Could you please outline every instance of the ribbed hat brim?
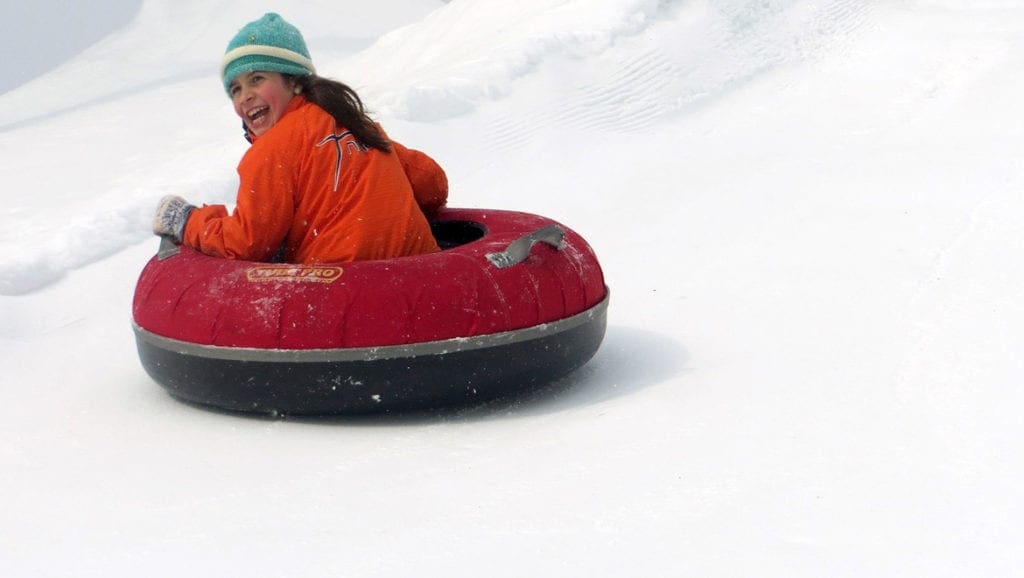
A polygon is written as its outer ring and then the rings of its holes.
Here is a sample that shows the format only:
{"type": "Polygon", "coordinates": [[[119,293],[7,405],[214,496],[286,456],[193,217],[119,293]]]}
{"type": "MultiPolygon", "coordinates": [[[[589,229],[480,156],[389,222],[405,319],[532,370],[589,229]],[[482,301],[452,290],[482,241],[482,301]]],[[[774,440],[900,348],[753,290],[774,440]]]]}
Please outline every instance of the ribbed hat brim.
{"type": "Polygon", "coordinates": [[[232,62],[238,59],[248,56],[262,56],[269,57],[288,62],[299,66],[309,71],[309,74],[315,74],[315,69],[311,59],[299,53],[283,48],[275,46],[257,45],[244,45],[233,49],[227,52],[222,59],[221,70],[222,76],[226,73],[232,62]]]}

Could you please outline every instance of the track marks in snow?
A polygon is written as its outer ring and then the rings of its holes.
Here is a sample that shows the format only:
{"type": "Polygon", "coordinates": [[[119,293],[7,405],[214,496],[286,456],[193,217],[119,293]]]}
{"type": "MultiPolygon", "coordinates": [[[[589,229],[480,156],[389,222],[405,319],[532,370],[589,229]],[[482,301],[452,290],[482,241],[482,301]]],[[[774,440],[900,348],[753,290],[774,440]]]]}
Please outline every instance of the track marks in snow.
{"type": "MultiPolygon", "coordinates": [[[[971,386],[973,374],[991,353],[1004,348],[1017,348],[1024,335],[1024,305],[1019,298],[1021,289],[1018,281],[1024,277],[1024,264],[1014,256],[1024,253],[1023,229],[1016,217],[1024,210],[1015,187],[989,196],[978,203],[956,233],[937,251],[932,264],[910,301],[911,345],[896,375],[895,381],[898,397],[917,400],[934,394],[945,384],[954,389],[971,386]],[[927,383],[928,392],[911,391],[927,383]]],[[[1001,360],[1013,359],[1024,368],[1024,359],[1008,350],[1008,356],[995,356],[1001,360]]]]}
{"type": "Polygon", "coordinates": [[[933,263],[910,302],[908,348],[893,380],[894,395],[904,415],[924,435],[929,436],[951,474],[967,479],[1007,480],[1017,453],[1013,445],[1019,429],[1019,408],[1024,401],[1019,381],[1024,371],[1024,358],[1020,353],[1020,344],[1024,339],[1024,303],[1021,298],[1024,262],[1017,257],[1024,252],[1024,231],[1018,217],[1024,209],[1017,184],[990,195],[978,203],[961,226],[937,252],[933,263]]]}
{"type": "MultiPolygon", "coordinates": [[[[1018,217],[1024,209],[1017,186],[986,198],[977,205],[961,227],[940,250],[909,305],[910,330],[907,349],[893,379],[893,394],[903,418],[927,439],[936,459],[944,464],[945,473],[962,483],[991,484],[995,480],[1011,480],[1020,463],[1015,445],[1019,435],[1019,409],[1024,400],[1019,381],[1024,369],[1020,346],[1024,338],[1024,303],[1021,299],[1024,264],[1018,257],[1024,252],[1024,234],[1018,217]]],[[[1000,487],[1002,491],[1020,488],[1000,487]]]]}
{"type": "Polygon", "coordinates": [[[768,4],[747,1],[723,0],[716,2],[682,4],[663,11],[664,20],[651,25],[641,33],[615,40],[604,52],[584,58],[554,55],[536,69],[546,81],[527,75],[501,106],[483,106],[483,116],[493,115],[486,123],[485,147],[501,153],[527,145],[537,133],[548,128],[610,135],[642,133],[667,117],[713,101],[786,63],[817,59],[844,49],[871,20],[868,4],[862,0],[838,0],[826,3],[800,1],[768,4]],[[523,97],[516,93],[549,95],[546,99],[523,97]]]}
{"type": "Polygon", "coordinates": [[[642,132],[656,123],[661,117],[678,109],[679,105],[671,90],[672,82],[683,74],[666,55],[658,51],[649,51],[636,57],[625,60],[609,72],[600,82],[587,84],[570,89],[548,108],[537,111],[526,120],[523,116],[502,115],[488,124],[487,144],[493,150],[501,151],[517,148],[526,144],[538,129],[551,126],[589,132],[593,131],[624,134],[642,132]]]}
{"type": "Polygon", "coordinates": [[[553,122],[585,130],[606,128],[618,132],[638,132],[650,127],[659,117],[675,108],[670,92],[673,79],[683,75],[668,57],[658,52],[649,52],[624,63],[610,74],[602,83],[582,89],[555,111],[553,122]]]}

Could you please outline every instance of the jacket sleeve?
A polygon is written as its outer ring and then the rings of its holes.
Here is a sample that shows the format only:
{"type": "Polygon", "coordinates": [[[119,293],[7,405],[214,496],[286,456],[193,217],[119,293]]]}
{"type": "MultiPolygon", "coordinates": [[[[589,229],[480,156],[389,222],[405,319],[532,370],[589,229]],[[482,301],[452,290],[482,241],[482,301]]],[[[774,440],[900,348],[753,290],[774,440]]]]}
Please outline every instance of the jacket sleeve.
{"type": "Polygon", "coordinates": [[[290,164],[263,154],[253,146],[243,159],[238,168],[240,182],[235,210],[229,214],[223,205],[203,206],[192,211],[184,232],[183,243],[207,254],[223,258],[262,261],[269,259],[278,251],[290,228],[294,213],[294,180],[290,164]]]}
{"type": "Polygon", "coordinates": [[[437,162],[421,151],[410,149],[393,140],[389,142],[399,159],[404,171],[412,186],[415,198],[421,209],[428,216],[446,204],[448,195],[448,181],[444,171],[437,162]]]}

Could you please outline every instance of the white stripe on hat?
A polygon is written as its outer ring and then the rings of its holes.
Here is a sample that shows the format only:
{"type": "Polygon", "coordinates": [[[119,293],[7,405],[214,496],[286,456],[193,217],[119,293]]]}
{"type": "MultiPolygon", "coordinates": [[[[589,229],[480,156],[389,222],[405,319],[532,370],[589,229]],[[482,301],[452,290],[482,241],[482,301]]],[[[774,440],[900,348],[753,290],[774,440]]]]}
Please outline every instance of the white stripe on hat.
{"type": "Polygon", "coordinates": [[[316,73],[312,60],[296,52],[281,47],[260,45],[243,45],[231,50],[225,54],[222,60],[221,71],[221,76],[223,76],[229,64],[235,60],[242,57],[252,55],[258,55],[274,57],[300,65],[308,69],[312,74],[316,73]]]}

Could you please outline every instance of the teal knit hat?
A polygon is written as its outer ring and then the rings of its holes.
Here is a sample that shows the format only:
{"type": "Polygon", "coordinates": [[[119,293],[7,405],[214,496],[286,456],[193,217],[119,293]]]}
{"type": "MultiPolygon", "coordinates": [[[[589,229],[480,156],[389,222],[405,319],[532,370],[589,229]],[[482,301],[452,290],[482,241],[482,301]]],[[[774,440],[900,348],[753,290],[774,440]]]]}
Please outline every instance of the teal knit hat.
{"type": "Polygon", "coordinates": [[[224,87],[228,92],[230,83],[241,74],[254,71],[271,71],[300,76],[315,74],[315,70],[308,50],[300,31],[275,13],[267,13],[261,19],[245,24],[229,43],[222,61],[221,70],[224,87]]]}

